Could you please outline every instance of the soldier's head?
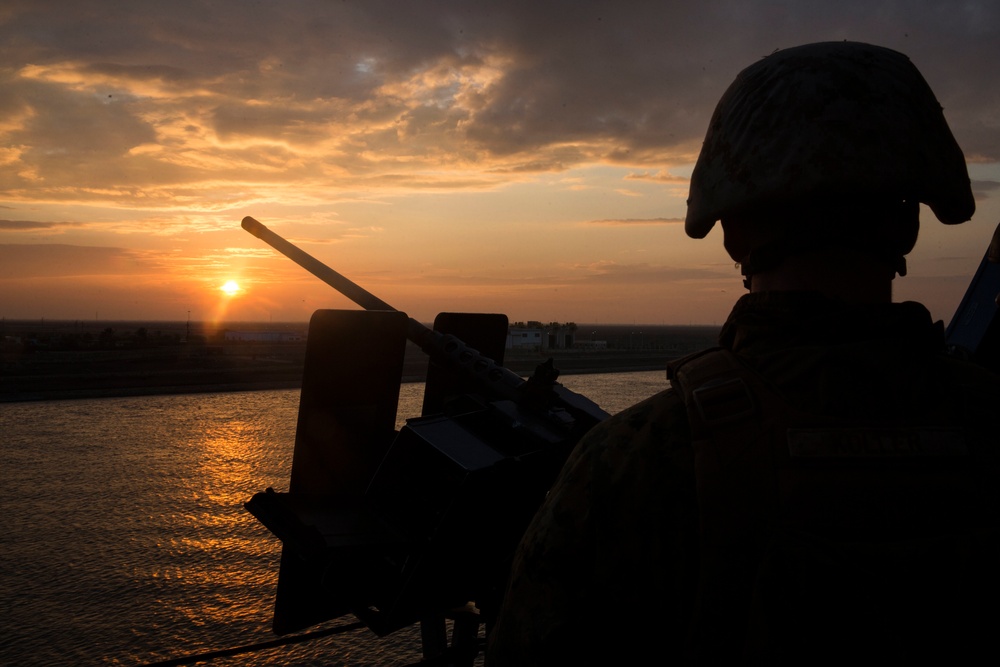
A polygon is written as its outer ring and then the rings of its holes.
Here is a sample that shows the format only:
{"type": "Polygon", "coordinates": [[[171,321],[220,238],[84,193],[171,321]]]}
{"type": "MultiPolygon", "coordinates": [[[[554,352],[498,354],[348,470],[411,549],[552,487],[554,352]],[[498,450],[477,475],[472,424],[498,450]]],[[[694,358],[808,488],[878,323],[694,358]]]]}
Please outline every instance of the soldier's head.
{"type": "Polygon", "coordinates": [[[703,239],[718,220],[722,220],[726,249],[748,276],[772,270],[790,257],[835,248],[865,255],[885,266],[890,277],[905,274],[905,255],[914,247],[918,230],[919,203],[927,204],[942,223],[955,225],[971,218],[975,207],[964,157],[945,121],[940,104],[915,66],[902,53],[862,43],[833,42],[806,45],[776,52],[742,71],[720,100],[712,118],[691,181],[685,229],[689,236],[703,239]]]}

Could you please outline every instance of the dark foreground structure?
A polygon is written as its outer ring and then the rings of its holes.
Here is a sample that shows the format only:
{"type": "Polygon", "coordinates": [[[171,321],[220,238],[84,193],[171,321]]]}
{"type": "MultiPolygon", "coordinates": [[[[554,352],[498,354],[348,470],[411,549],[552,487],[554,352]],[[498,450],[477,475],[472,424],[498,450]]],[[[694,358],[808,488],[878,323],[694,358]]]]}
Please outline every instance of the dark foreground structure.
{"type": "Polygon", "coordinates": [[[360,288],[250,218],[244,218],[243,227],[364,307],[363,311],[316,311],[311,322],[289,489],[286,494],[269,489],[250,498],[245,507],[283,542],[274,620],[275,632],[284,634],[351,613],[381,636],[420,622],[427,659],[469,662],[479,651],[480,615],[495,616],[514,547],[570,450],[586,432],[609,416],[597,404],[560,386],[552,360],[539,364],[527,380],[501,365],[509,326],[504,315],[444,313],[431,330],[360,288]],[[406,340],[418,345],[429,358],[422,416],[394,431],[406,340]],[[456,635],[449,648],[444,633],[447,619],[455,619],[456,635]]]}

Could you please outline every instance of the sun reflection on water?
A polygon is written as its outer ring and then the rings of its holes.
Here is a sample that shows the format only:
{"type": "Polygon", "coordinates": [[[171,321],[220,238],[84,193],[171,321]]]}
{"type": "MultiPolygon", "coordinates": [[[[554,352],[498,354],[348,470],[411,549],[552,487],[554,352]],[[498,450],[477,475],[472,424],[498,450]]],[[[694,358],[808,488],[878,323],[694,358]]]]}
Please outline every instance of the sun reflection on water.
{"type": "MultiPolygon", "coordinates": [[[[242,508],[245,500],[265,488],[288,489],[298,404],[297,390],[0,405],[0,470],[4,471],[5,491],[0,534],[0,607],[6,614],[0,649],[5,663],[24,665],[83,664],[143,664],[204,651],[272,640],[270,628],[281,543],[242,508]]],[[[213,662],[217,665],[320,664],[395,664],[419,660],[419,639],[404,631],[378,641],[371,635],[330,638],[315,643],[213,662]]],[[[612,382],[614,401],[632,402],[665,386],[662,372],[645,379],[633,373],[612,382]]],[[[397,425],[419,414],[421,385],[403,385],[397,425]]],[[[595,394],[579,383],[601,381],[571,375],[564,384],[590,396],[595,394]]]]}

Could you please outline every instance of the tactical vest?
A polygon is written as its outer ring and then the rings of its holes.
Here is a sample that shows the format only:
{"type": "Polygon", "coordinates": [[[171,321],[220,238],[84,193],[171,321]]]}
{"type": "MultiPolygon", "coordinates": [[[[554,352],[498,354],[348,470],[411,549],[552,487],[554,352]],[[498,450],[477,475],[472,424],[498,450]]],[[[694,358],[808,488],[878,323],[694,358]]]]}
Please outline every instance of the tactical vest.
{"type": "Polygon", "coordinates": [[[673,362],[668,373],[674,387],[683,396],[692,433],[700,517],[699,590],[690,636],[693,660],[708,663],[810,664],[847,661],[953,660],[974,656],[985,645],[995,654],[992,640],[998,633],[1000,547],[997,528],[996,448],[965,427],[960,409],[945,404],[922,424],[851,423],[794,409],[780,393],[729,350],[715,348],[673,362]]]}

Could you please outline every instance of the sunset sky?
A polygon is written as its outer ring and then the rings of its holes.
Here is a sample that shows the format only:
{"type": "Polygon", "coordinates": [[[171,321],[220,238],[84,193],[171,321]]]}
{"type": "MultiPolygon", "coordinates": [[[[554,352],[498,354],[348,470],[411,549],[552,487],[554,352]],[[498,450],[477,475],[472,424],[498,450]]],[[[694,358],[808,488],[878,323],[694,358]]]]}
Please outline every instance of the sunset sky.
{"type": "Polygon", "coordinates": [[[937,319],[950,319],[1000,216],[1000,2],[858,0],[812,1],[692,0],[577,2],[525,1],[125,2],[3,0],[0,11],[0,316],[9,319],[304,321],[318,308],[354,306],[239,227],[249,214],[389,303],[424,321],[442,310],[504,312],[513,320],[662,324],[721,323],[743,289],[738,271],[722,249],[721,228],[699,242],[682,233],[689,176],[715,102],[741,69],[770,52],[808,42],[846,39],[880,44],[907,53],[933,87],[969,163],[978,209],[971,224],[945,228],[924,208],[921,238],[909,259],[910,275],[896,282],[895,299],[924,301],[937,319]]]}

